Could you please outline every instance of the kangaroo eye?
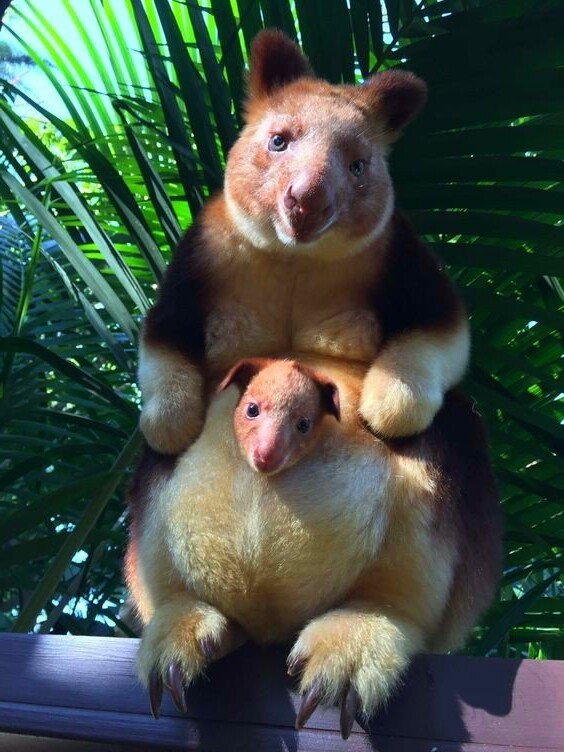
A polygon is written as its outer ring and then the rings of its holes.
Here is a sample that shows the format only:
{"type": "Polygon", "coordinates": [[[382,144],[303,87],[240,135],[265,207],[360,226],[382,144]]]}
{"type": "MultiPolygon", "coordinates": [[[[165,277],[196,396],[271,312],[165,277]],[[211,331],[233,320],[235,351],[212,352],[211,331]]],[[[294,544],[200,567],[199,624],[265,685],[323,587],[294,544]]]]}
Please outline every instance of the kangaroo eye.
{"type": "Polygon", "coordinates": [[[268,146],[268,150],[276,152],[284,151],[287,147],[287,142],[285,138],[280,134],[275,134],[269,139],[268,146]]]}
{"type": "Polygon", "coordinates": [[[258,405],[255,403],[249,403],[246,410],[246,415],[249,419],[253,419],[257,417],[260,413],[260,409],[258,405]]]}
{"type": "Polygon", "coordinates": [[[297,429],[300,433],[305,434],[309,431],[311,425],[311,421],[309,419],[305,418],[301,418],[298,422],[296,426],[297,429]]]}
{"type": "Polygon", "coordinates": [[[359,177],[365,172],[366,162],[365,160],[360,159],[354,161],[350,164],[349,168],[351,172],[355,177],[359,177]]]}

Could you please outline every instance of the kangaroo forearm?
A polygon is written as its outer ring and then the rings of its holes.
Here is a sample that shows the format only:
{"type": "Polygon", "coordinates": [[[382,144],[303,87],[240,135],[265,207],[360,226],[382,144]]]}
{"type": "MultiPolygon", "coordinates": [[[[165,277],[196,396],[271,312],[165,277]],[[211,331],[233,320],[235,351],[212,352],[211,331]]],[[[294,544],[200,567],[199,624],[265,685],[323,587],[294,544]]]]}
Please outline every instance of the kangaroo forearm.
{"type": "Polygon", "coordinates": [[[438,332],[415,330],[397,337],[387,343],[367,373],[361,398],[360,411],[372,428],[386,436],[406,436],[421,432],[429,426],[442,404],[445,393],[461,379],[468,364],[470,343],[468,327],[465,320],[461,320],[452,330],[438,332]]]}

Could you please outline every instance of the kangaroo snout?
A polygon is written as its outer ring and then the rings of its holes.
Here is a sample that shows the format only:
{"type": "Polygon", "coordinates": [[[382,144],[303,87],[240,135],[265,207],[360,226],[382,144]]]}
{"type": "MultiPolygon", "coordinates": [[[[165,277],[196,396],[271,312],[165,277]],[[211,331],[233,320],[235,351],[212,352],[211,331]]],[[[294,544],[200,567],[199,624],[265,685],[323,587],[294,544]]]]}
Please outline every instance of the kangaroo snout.
{"type": "Polygon", "coordinates": [[[335,211],[335,195],[328,177],[309,171],[302,171],[295,176],[288,185],[284,194],[283,203],[289,224],[296,235],[302,237],[313,235],[323,229],[335,211]]]}

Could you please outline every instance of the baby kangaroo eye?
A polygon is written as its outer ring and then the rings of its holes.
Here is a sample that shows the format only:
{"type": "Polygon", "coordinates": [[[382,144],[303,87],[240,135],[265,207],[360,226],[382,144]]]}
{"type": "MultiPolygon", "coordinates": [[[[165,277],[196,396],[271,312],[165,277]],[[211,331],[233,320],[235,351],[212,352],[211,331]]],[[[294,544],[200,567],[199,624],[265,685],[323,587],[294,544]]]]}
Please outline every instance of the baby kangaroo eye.
{"type": "Polygon", "coordinates": [[[301,418],[298,422],[296,426],[297,429],[300,433],[305,434],[309,431],[311,425],[311,421],[309,419],[305,418],[301,418]]]}
{"type": "Polygon", "coordinates": [[[246,415],[249,419],[253,419],[257,417],[260,413],[260,409],[258,405],[255,403],[249,403],[246,410],[246,415]]]}
{"type": "Polygon", "coordinates": [[[284,151],[287,147],[287,142],[285,138],[280,134],[275,134],[269,139],[268,146],[268,150],[276,152],[284,151]]]}
{"type": "Polygon", "coordinates": [[[356,177],[361,176],[365,171],[366,161],[362,159],[352,161],[349,167],[352,174],[356,177]]]}

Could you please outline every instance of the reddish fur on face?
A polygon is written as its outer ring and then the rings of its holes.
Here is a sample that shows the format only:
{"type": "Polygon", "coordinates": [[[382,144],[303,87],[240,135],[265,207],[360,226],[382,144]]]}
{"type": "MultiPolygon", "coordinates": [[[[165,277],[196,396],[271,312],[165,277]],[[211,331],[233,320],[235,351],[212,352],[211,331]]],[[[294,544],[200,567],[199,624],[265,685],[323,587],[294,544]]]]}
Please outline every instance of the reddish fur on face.
{"type": "Polygon", "coordinates": [[[352,241],[368,237],[385,217],[391,206],[393,192],[385,160],[384,140],[377,135],[387,129],[387,125],[375,123],[364,102],[354,88],[336,87],[317,79],[303,77],[276,90],[269,97],[250,100],[247,107],[247,126],[230,152],[226,173],[226,192],[228,201],[235,205],[272,240],[291,246],[297,243],[313,243],[330,230],[337,230],[352,241]],[[269,140],[278,134],[287,141],[287,148],[276,153],[269,149],[269,140]],[[362,175],[354,176],[350,165],[362,159],[366,168],[362,175]],[[288,197],[298,199],[298,207],[288,197]],[[300,205],[301,196],[305,198],[305,205],[300,205]],[[299,215],[302,207],[307,215],[299,215]]]}
{"type": "Polygon", "coordinates": [[[313,77],[308,61],[293,42],[276,30],[258,34],[252,49],[248,100],[246,104],[247,126],[230,152],[226,174],[226,192],[231,206],[235,206],[255,225],[254,230],[270,241],[276,239],[286,245],[315,242],[329,230],[339,231],[349,240],[365,238],[380,230],[390,214],[394,194],[385,162],[386,145],[397,138],[403,128],[420,110],[426,98],[426,84],[411,73],[395,70],[378,74],[359,87],[333,85],[313,77]],[[281,136],[288,146],[279,151],[270,150],[269,143],[273,136],[281,136]],[[363,162],[362,174],[355,176],[352,165],[363,162]]]}
{"type": "Polygon", "coordinates": [[[300,460],[314,444],[324,415],[329,414],[340,420],[338,390],[333,382],[294,361],[282,361],[266,359],[249,359],[238,362],[219,386],[220,391],[235,383],[244,390],[234,412],[234,430],[242,452],[251,467],[260,472],[273,474],[292,466],[300,460]]]}

